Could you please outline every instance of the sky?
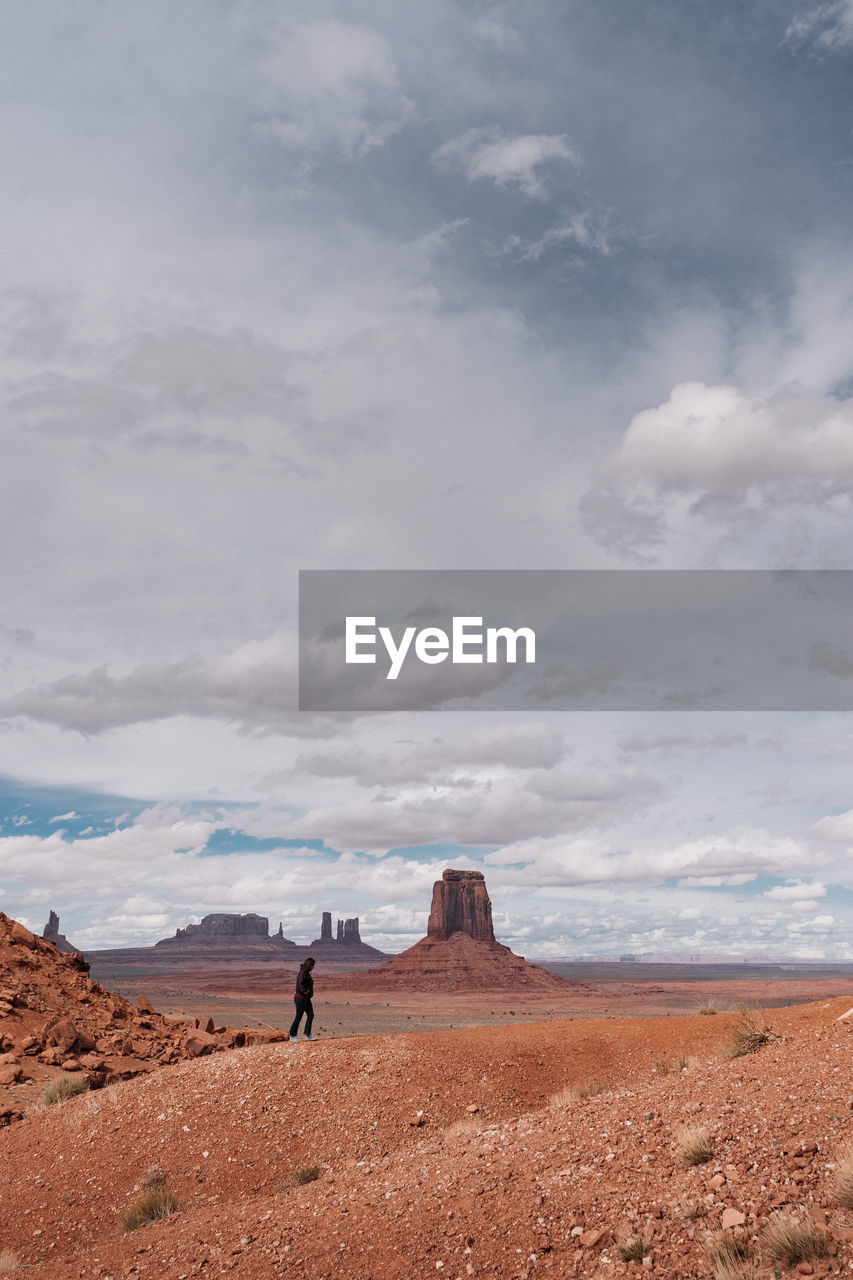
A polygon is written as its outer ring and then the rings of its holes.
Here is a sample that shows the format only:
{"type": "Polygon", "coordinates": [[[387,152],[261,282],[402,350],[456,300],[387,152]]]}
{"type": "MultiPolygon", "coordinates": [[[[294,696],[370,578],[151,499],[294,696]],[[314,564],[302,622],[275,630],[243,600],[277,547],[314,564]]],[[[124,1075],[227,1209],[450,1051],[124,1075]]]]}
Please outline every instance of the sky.
{"type": "Polygon", "coordinates": [[[82,948],[149,944],[211,911],[258,911],[298,942],[317,937],[321,911],[360,916],[364,940],[396,952],[424,934],[432,883],[448,865],[485,872],[499,939],[525,955],[726,954],[853,958],[853,722],[834,712],[408,712],[324,715],[297,710],[297,577],[299,569],[853,569],[853,0],[575,0],[413,5],[389,0],[188,0],[183,5],[11,0],[0,11],[3,204],[0,210],[0,424],[0,909],[40,931],[53,907],[66,934],[82,948]]]}

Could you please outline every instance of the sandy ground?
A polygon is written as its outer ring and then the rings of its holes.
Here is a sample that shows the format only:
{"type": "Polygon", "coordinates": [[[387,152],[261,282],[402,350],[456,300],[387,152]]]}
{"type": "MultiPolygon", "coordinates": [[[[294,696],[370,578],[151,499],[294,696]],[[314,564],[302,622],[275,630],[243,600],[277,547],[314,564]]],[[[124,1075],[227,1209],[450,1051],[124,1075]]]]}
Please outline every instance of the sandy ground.
{"type": "MultiPolygon", "coordinates": [[[[394,992],[323,992],[323,969],[315,970],[315,1031],[326,1038],[413,1031],[453,1029],[548,1020],[611,1018],[626,1014],[636,1017],[687,1016],[708,1005],[725,1012],[745,1003],[771,1008],[847,995],[853,1004],[853,976],[841,973],[818,977],[795,971],[781,975],[777,969],[741,968],[736,978],[705,977],[702,970],[673,965],[670,978],[666,966],[648,966],[648,980],[641,980],[645,967],[632,964],[629,978],[600,976],[611,967],[572,965],[572,974],[590,974],[567,983],[565,997],[473,992],[442,995],[394,992]]],[[[132,1000],[143,992],[162,1013],[181,1018],[212,1017],[217,1024],[287,1029],[293,1016],[292,993],[294,975],[271,972],[268,964],[241,966],[135,967],[131,974],[122,968],[93,970],[93,975],[105,986],[132,1000]]],[[[338,978],[343,971],[326,969],[338,978]]]]}
{"type": "Polygon", "coordinates": [[[627,1277],[646,1272],[660,1280],[724,1280],[710,1259],[720,1238],[737,1238],[755,1259],[725,1280],[849,1274],[853,1264],[853,1214],[839,1202],[836,1169],[853,1136],[850,1023],[838,1022],[847,999],[773,1011],[768,1042],[750,1056],[727,1061],[718,1051],[732,1017],[622,1018],[400,1035],[247,1048],[176,1065],[31,1114],[0,1134],[0,1243],[35,1280],[179,1280],[202,1277],[386,1280],[485,1277],[509,1280],[627,1277]],[[123,1234],[119,1218],[155,1168],[174,1194],[177,1212],[123,1234]],[[776,1259],[770,1229],[791,1216],[817,1239],[817,1254],[803,1262],[776,1259]],[[683,1162],[683,1125],[702,1131],[710,1153],[702,1164],[683,1162]],[[634,1241],[643,1261],[624,1261],[619,1248],[634,1241]]]}

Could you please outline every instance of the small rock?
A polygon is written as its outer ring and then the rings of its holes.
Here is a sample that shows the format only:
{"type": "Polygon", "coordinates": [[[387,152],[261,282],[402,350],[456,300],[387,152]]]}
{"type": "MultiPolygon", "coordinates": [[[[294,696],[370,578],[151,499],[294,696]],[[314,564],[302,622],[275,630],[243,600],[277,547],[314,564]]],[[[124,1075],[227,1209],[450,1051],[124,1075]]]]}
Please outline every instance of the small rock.
{"type": "Polygon", "coordinates": [[[746,1221],[745,1214],[734,1208],[728,1207],[724,1209],[721,1220],[721,1225],[723,1229],[732,1229],[735,1227],[743,1225],[746,1221]]]}

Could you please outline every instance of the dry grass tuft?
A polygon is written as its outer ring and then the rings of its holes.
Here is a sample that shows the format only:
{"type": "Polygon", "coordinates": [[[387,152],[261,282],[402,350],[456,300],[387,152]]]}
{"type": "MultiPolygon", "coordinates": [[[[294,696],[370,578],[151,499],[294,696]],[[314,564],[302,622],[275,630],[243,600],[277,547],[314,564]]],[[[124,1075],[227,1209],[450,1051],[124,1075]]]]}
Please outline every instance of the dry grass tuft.
{"type": "Polygon", "coordinates": [[[166,1175],[160,1166],[155,1164],[148,1169],[141,1182],[142,1188],[154,1188],[164,1186],[166,1179],[166,1175]]]}
{"type": "Polygon", "coordinates": [[[820,1232],[812,1220],[803,1213],[794,1211],[782,1211],[769,1218],[762,1234],[763,1249],[769,1260],[791,1266],[823,1257],[827,1254],[827,1243],[824,1234],[820,1232]]]}
{"type": "Polygon", "coordinates": [[[124,1234],[149,1223],[163,1219],[177,1212],[179,1207],[176,1198],[163,1184],[153,1186],[145,1186],[119,1217],[119,1227],[124,1234]]]}
{"type": "Polygon", "coordinates": [[[676,1130],[674,1134],[675,1149],[680,1163],[686,1167],[695,1166],[706,1163],[712,1159],[714,1153],[704,1129],[685,1125],[676,1130]]]}
{"type": "Polygon", "coordinates": [[[292,1177],[292,1181],[297,1185],[305,1185],[316,1180],[321,1176],[322,1167],[319,1165],[301,1167],[294,1171],[292,1177]]]}
{"type": "Polygon", "coordinates": [[[654,1068],[657,1074],[664,1076],[669,1074],[672,1070],[672,1066],[667,1058],[661,1057],[655,1062],[655,1066],[654,1068]]]}
{"type": "Polygon", "coordinates": [[[452,1138],[466,1136],[472,1136],[480,1132],[481,1126],[473,1116],[465,1116],[454,1121],[443,1129],[443,1135],[447,1138],[452,1138]]]}
{"type": "Polygon", "coordinates": [[[595,1078],[586,1078],[567,1085],[548,1099],[549,1105],[560,1106],[591,1096],[595,1096],[604,1092],[605,1086],[595,1078]]]}
{"type": "Polygon", "coordinates": [[[744,1234],[727,1231],[719,1231],[710,1238],[707,1249],[709,1266],[714,1280],[758,1280],[758,1272],[755,1264],[752,1241],[744,1234]]]}
{"type": "Polygon", "coordinates": [[[840,1148],[836,1156],[833,1177],[833,1189],[836,1199],[844,1208],[853,1209],[853,1143],[849,1143],[840,1148]]]}
{"type": "Polygon", "coordinates": [[[646,1252],[645,1246],[642,1238],[635,1235],[616,1237],[616,1249],[621,1260],[625,1262],[636,1261],[641,1262],[646,1252]]]}
{"type": "Polygon", "coordinates": [[[55,1077],[46,1084],[42,1090],[41,1099],[45,1105],[54,1105],[87,1091],[89,1087],[88,1077],[84,1074],[75,1074],[67,1073],[55,1077]]]}
{"type": "Polygon", "coordinates": [[[718,1014],[718,1009],[712,1004],[703,1004],[697,1010],[697,1014],[701,1016],[713,1016],[718,1014]]]}
{"type": "Polygon", "coordinates": [[[17,1254],[8,1250],[3,1250],[0,1254],[0,1276],[8,1275],[20,1269],[20,1263],[17,1254]]]}
{"type": "Polygon", "coordinates": [[[674,1215],[684,1221],[691,1222],[695,1221],[706,1216],[708,1212],[708,1206],[700,1199],[691,1199],[691,1200],[679,1203],[674,1208],[674,1215]]]}
{"type": "Polygon", "coordinates": [[[729,1025],[721,1051],[723,1058],[732,1059],[753,1053],[776,1037],[767,1023],[763,1010],[741,1006],[734,1021],[729,1025]]]}

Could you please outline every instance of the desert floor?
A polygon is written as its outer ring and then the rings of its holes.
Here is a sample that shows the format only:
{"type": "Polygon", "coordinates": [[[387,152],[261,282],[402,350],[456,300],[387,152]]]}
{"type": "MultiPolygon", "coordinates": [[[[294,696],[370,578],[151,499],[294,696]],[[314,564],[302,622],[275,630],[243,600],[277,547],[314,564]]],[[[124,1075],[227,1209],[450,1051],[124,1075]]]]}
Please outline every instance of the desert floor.
{"type": "MultiPolygon", "coordinates": [[[[754,965],[702,966],[574,963],[552,965],[552,970],[573,981],[562,1000],[547,996],[477,992],[445,994],[385,992],[349,992],[338,989],[346,971],[327,967],[325,972],[336,977],[335,990],[323,995],[324,968],[315,969],[315,1032],[327,1038],[426,1030],[444,1030],[549,1020],[610,1018],[625,1014],[635,1017],[688,1016],[703,1006],[712,1006],[723,1012],[748,1003],[770,1008],[844,996],[853,1004],[853,972],[849,966],[822,971],[754,965]]],[[[174,1017],[212,1019],[219,1024],[287,1029],[293,1015],[292,995],[294,975],[275,964],[94,967],[91,974],[107,988],[134,1000],[143,992],[159,1010],[174,1017]]]]}
{"type": "Polygon", "coordinates": [[[625,1277],[646,1272],[661,1280],[745,1280],[849,1274],[853,1261],[853,1165],[853,1046],[848,997],[771,1011],[766,1042],[747,1056],[728,1059],[720,1051],[737,1015],[577,1020],[253,1046],[181,1063],[32,1112],[0,1133],[0,1248],[35,1280],[188,1280],[192,1277],[402,1280],[494,1278],[508,1280],[625,1277]],[[122,1233],[120,1217],[153,1179],[174,1195],[174,1214],[122,1233]],[[750,1257],[725,1271],[714,1258],[723,1241],[750,1257]],[[794,1227],[800,1253],[779,1256],[779,1229],[794,1227]],[[699,1138],[706,1149],[702,1164],[684,1160],[699,1138]]]}

